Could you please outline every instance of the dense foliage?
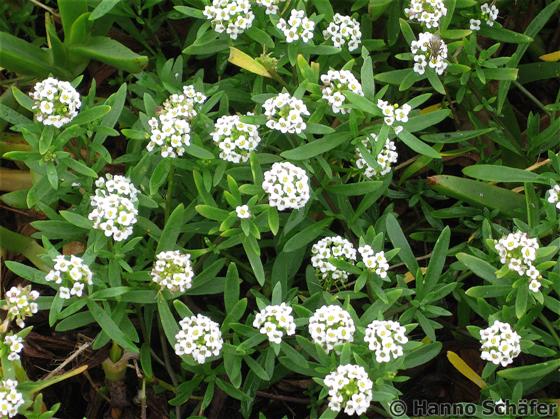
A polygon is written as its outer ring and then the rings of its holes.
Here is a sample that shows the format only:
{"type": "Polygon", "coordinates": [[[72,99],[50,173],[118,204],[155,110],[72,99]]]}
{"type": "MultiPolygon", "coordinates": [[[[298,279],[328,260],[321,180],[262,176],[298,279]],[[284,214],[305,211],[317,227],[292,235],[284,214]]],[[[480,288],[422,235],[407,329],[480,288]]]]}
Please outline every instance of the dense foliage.
{"type": "Polygon", "coordinates": [[[560,0],[480,2],[476,0],[228,0],[97,0],[7,1],[0,4],[0,157],[3,322],[0,331],[0,416],[54,417],[192,417],[334,417],[339,413],[386,417],[412,415],[412,399],[477,403],[475,416],[485,416],[483,408],[524,399],[557,399],[560,363],[559,159],[560,112],[558,31],[560,0]],[[66,359],[54,372],[52,360],[53,352],[66,359]]]}

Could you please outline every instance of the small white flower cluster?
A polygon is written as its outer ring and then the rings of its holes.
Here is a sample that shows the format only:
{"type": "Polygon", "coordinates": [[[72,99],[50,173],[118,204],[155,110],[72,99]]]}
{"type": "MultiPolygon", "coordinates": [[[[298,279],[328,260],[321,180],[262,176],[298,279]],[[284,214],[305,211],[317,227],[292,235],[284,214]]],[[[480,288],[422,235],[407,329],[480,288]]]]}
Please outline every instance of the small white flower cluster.
{"type": "Polygon", "coordinates": [[[560,186],[559,184],[555,184],[551,189],[547,191],[547,201],[550,203],[555,205],[558,210],[560,210],[560,186]]]}
{"type": "Polygon", "coordinates": [[[102,230],[107,238],[112,236],[115,241],[123,241],[133,233],[133,226],[137,220],[138,191],[129,179],[120,175],[113,176],[107,173],[106,177],[101,177],[96,180],[95,184],[97,188],[95,191],[95,195],[91,197],[92,210],[88,217],[93,223],[93,229],[102,230]]]}
{"type": "Polygon", "coordinates": [[[285,0],[255,0],[258,5],[266,8],[266,11],[265,9],[267,15],[276,14],[278,13],[280,3],[284,1],[285,0]]]}
{"type": "Polygon", "coordinates": [[[292,313],[292,308],[284,303],[279,304],[281,305],[270,305],[266,307],[257,314],[253,322],[253,327],[257,328],[261,334],[266,335],[270,342],[280,344],[284,335],[288,336],[295,335],[296,327],[292,313]]]}
{"type": "Polygon", "coordinates": [[[157,148],[161,148],[161,156],[164,158],[175,158],[183,155],[186,147],[190,145],[190,125],[188,121],[184,119],[175,117],[168,112],[161,112],[158,116],[151,118],[148,122],[150,129],[149,142],[146,149],[150,152],[157,148]]]}
{"type": "Polygon", "coordinates": [[[331,39],[335,47],[342,48],[346,43],[348,46],[348,50],[351,51],[358,49],[361,42],[362,35],[359,22],[354,18],[336,13],[333,17],[333,21],[329,23],[328,28],[322,32],[326,40],[331,39]]]}
{"type": "Polygon", "coordinates": [[[157,148],[161,149],[161,156],[164,158],[176,158],[182,156],[185,152],[185,147],[190,146],[190,133],[191,129],[189,121],[197,115],[197,105],[203,104],[207,97],[200,92],[196,91],[193,85],[185,85],[181,94],[173,94],[164,102],[162,111],[156,116],[151,118],[148,122],[150,128],[150,132],[149,136],[150,140],[146,148],[150,152],[157,148]]]}
{"type": "Polygon", "coordinates": [[[405,334],[407,330],[396,321],[383,321],[375,320],[368,325],[365,331],[364,341],[369,344],[369,349],[375,352],[376,361],[380,363],[390,362],[393,359],[397,359],[403,355],[403,345],[409,341],[405,334]]]}
{"type": "Polygon", "coordinates": [[[0,417],[4,418],[9,416],[9,418],[14,417],[18,414],[18,410],[24,403],[23,395],[17,389],[18,381],[8,379],[0,381],[0,417]]]}
{"type": "Polygon", "coordinates": [[[309,320],[309,332],[314,342],[322,346],[328,353],[338,345],[353,341],[353,336],[355,332],[355,325],[349,313],[338,305],[330,305],[328,306],[323,306],[314,312],[312,316],[309,320]]]}
{"type": "Polygon", "coordinates": [[[251,213],[249,207],[246,205],[240,205],[242,206],[237,206],[235,210],[236,210],[236,214],[238,218],[242,219],[246,219],[251,217],[251,213]]]}
{"type": "Polygon", "coordinates": [[[379,277],[383,278],[387,278],[387,273],[389,269],[389,265],[385,256],[385,253],[382,251],[376,253],[370,245],[364,245],[357,248],[367,269],[376,273],[379,277]]]}
{"type": "Polygon", "coordinates": [[[321,76],[321,80],[323,84],[322,93],[322,98],[328,102],[333,112],[344,114],[350,113],[348,109],[342,108],[346,100],[346,98],[343,93],[345,91],[349,91],[361,96],[363,96],[362,86],[351,71],[345,70],[336,71],[334,70],[329,70],[328,73],[321,76]]]}
{"type": "Polygon", "coordinates": [[[326,376],[324,380],[324,383],[328,390],[329,398],[329,408],[335,412],[339,412],[343,409],[347,415],[361,415],[365,413],[369,407],[373,397],[372,392],[373,384],[366,371],[363,367],[357,365],[348,364],[344,365],[340,365],[337,369],[326,376]]]}
{"type": "MultiPolygon", "coordinates": [[[[384,122],[389,126],[393,126],[395,122],[400,123],[404,123],[408,122],[408,116],[411,110],[411,106],[407,104],[400,106],[397,104],[390,104],[386,101],[379,99],[377,103],[378,108],[382,111],[384,118],[384,122]]],[[[403,129],[401,125],[397,124],[394,128],[396,134],[399,134],[403,129]]]]}
{"type": "Polygon", "coordinates": [[[206,18],[211,21],[213,27],[216,32],[221,33],[226,32],[230,38],[235,40],[242,33],[251,27],[255,17],[251,9],[251,5],[249,0],[213,0],[211,6],[206,6],[203,13],[206,18]]]}
{"type": "Polygon", "coordinates": [[[356,250],[351,242],[339,236],[332,236],[323,238],[313,245],[311,251],[312,255],[311,260],[312,265],[316,270],[322,280],[327,282],[340,280],[344,282],[348,279],[348,273],[334,266],[329,260],[332,258],[348,262],[353,264],[356,259],[356,250]]]}
{"type": "Polygon", "coordinates": [[[508,268],[522,276],[527,276],[530,280],[529,289],[533,292],[538,292],[541,286],[541,277],[540,273],[533,264],[536,259],[536,253],[539,248],[538,239],[529,238],[525,232],[517,231],[518,232],[508,234],[495,242],[495,248],[499,255],[502,264],[507,264],[508,268]]]}
{"type": "Polygon", "coordinates": [[[411,0],[409,7],[404,9],[405,13],[411,21],[416,21],[428,28],[438,28],[439,26],[440,19],[447,14],[447,9],[442,0],[411,0]]]}
{"type": "Polygon", "coordinates": [[[92,273],[89,267],[85,264],[81,258],[73,255],[69,256],[60,255],[55,258],[54,268],[45,276],[45,281],[53,282],[59,285],[60,295],[61,299],[68,299],[74,295],[81,298],[85,285],[93,285],[92,277],[92,273]]]}
{"type": "Polygon", "coordinates": [[[51,125],[59,128],[73,120],[77,115],[81,105],[80,95],[69,82],[59,80],[51,77],[35,84],[34,89],[31,96],[34,101],[32,109],[36,111],[35,115],[37,120],[44,125],[51,125]]]}
{"type": "Polygon", "coordinates": [[[305,171],[289,162],[277,162],[272,165],[271,169],[264,173],[264,180],[262,184],[262,188],[268,195],[270,206],[275,207],[280,211],[287,209],[296,209],[303,208],[310,198],[310,193],[309,180],[305,171]]]}
{"type": "Polygon", "coordinates": [[[304,43],[308,43],[313,37],[313,33],[315,26],[315,22],[305,16],[305,11],[293,9],[288,20],[282,18],[278,20],[277,28],[284,34],[287,43],[293,43],[300,40],[304,43]]]}
{"type": "Polygon", "coordinates": [[[207,98],[204,94],[196,90],[193,85],[184,85],[182,93],[170,95],[163,104],[163,112],[167,113],[174,117],[180,117],[189,120],[193,119],[197,114],[197,105],[203,104],[207,98]]]}
{"type": "Polygon", "coordinates": [[[271,129],[279,131],[283,133],[300,133],[306,129],[306,124],[302,117],[311,115],[303,101],[292,96],[288,93],[281,93],[276,96],[270,98],[265,101],[263,105],[267,119],[266,126],[271,129]]]}
{"type": "Polygon", "coordinates": [[[183,253],[178,251],[163,251],[157,254],[155,263],[151,271],[152,280],[162,288],[166,288],[172,292],[184,292],[192,286],[192,280],[194,276],[194,272],[192,267],[190,254],[183,253]]]}
{"type": "Polygon", "coordinates": [[[223,341],[221,331],[218,323],[203,315],[197,313],[197,315],[186,317],[180,321],[181,330],[176,335],[175,353],[179,356],[189,355],[196,362],[200,364],[205,363],[207,358],[219,355],[223,345],[223,341]]]}
{"type": "Polygon", "coordinates": [[[223,116],[218,119],[215,124],[214,130],[211,134],[213,141],[217,144],[220,149],[220,158],[227,161],[235,163],[248,162],[250,152],[254,151],[260,143],[261,139],[258,132],[258,126],[242,122],[239,116],[235,115],[232,116],[223,116]]]}
{"type": "MultiPolygon", "coordinates": [[[[370,166],[362,154],[362,153],[358,147],[356,149],[356,166],[360,169],[364,169],[364,175],[369,178],[372,178],[385,175],[391,172],[392,164],[396,163],[398,159],[398,154],[396,150],[396,146],[394,142],[388,139],[387,139],[382,149],[376,157],[377,167],[370,166]]],[[[371,141],[366,138],[361,142],[370,153],[374,153],[375,146],[371,141]]],[[[378,137],[374,134],[370,134],[371,140],[375,143],[378,137]]]]}
{"type": "Polygon", "coordinates": [[[9,353],[7,358],[11,361],[19,360],[20,356],[19,354],[23,349],[23,338],[17,335],[10,334],[5,336],[3,344],[8,347],[9,353]]]}
{"type": "Polygon", "coordinates": [[[498,18],[499,10],[494,4],[489,5],[488,3],[485,3],[481,5],[481,10],[482,18],[486,20],[487,25],[492,27],[497,19],[498,18]]]}
{"type": "Polygon", "coordinates": [[[5,304],[2,308],[8,311],[8,320],[15,320],[16,324],[21,328],[25,328],[25,323],[24,321],[26,317],[30,317],[38,311],[38,304],[34,301],[39,298],[39,293],[34,290],[33,291],[29,285],[22,288],[19,286],[10,288],[5,294],[5,304]]]}
{"type": "Polygon", "coordinates": [[[424,74],[427,66],[434,69],[438,75],[442,75],[448,66],[447,60],[448,48],[446,44],[438,35],[427,32],[419,33],[418,40],[412,41],[411,46],[411,51],[414,56],[414,70],[417,74],[422,75],[424,74]]]}
{"type": "Polygon", "coordinates": [[[481,341],[481,358],[497,365],[501,365],[505,367],[513,362],[513,359],[517,357],[521,352],[520,343],[520,336],[512,328],[508,323],[501,322],[496,320],[493,325],[480,331],[481,341]]]}

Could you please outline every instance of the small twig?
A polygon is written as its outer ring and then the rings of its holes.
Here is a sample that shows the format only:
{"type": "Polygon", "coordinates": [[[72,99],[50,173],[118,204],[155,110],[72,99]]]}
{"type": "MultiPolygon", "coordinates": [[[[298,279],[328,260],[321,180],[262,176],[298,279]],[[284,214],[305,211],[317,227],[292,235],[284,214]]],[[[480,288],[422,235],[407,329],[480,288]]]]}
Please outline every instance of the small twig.
{"type": "Polygon", "coordinates": [[[57,367],[46,375],[42,380],[46,380],[58,374],[67,365],[80,355],[80,354],[91,346],[91,342],[87,342],[83,344],[66,359],[57,367]]]}
{"type": "Polygon", "coordinates": [[[40,1],[36,0],[30,0],[32,3],[41,8],[42,8],[50,13],[55,16],[59,18],[60,16],[55,10],[50,7],[43,4],[40,1]]]}

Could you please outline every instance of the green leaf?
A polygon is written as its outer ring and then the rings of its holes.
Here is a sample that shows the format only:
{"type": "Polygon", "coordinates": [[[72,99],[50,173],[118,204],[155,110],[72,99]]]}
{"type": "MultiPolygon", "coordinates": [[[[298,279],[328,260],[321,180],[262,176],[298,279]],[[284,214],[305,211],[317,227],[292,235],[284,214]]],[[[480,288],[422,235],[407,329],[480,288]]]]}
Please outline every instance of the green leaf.
{"type": "Polygon", "coordinates": [[[87,0],[57,0],[58,9],[62,23],[63,29],[66,36],[70,34],[73,23],[82,15],[88,11],[87,0]]]}
{"type": "Polygon", "coordinates": [[[420,131],[437,124],[445,119],[451,115],[451,111],[447,109],[441,109],[432,112],[426,113],[422,113],[409,119],[405,125],[408,132],[413,132],[420,131]]]}
{"type": "Polygon", "coordinates": [[[73,225],[88,230],[92,228],[92,222],[87,218],[79,214],[69,211],[63,210],[59,212],[62,217],[73,225]]]}
{"type": "Polygon", "coordinates": [[[405,357],[403,365],[403,369],[410,369],[424,364],[428,362],[437,356],[441,350],[442,345],[439,341],[434,343],[427,344],[420,346],[420,347],[405,354],[405,357]]]}
{"type": "Polygon", "coordinates": [[[265,275],[264,270],[260,256],[260,251],[259,246],[256,240],[253,236],[249,236],[244,238],[243,243],[243,247],[246,253],[256,278],[259,284],[263,286],[265,282],[265,275]]]}
{"type": "Polygon", "coordinates": [[[322,234],[325,228],[330,225],[333,220],[332,218],[326,218],[322,220],[313,223],[291,237],[285,244],[282,251],[287,253],[292,252],[301,248],[305,246],[312,241],[322,234]]]}
{"type": "Polygon", "coordinates": [[[230,312],[236,303],[239,299],[240,289],[240,281],[236,265],[234,262],[231,262],[228,268],[225,281],[224,297],[224,301],[226,312],[230,312]]]}
{"type": "Polygon", "coordinates": [[[89,21],[94,21],[102,17],[111,11],[120,1],[121,0],[102,0],[95,8],[91,13],[89,17],[89,21]]]}
{"type": "Polygon", "coordinates": [[[326,189],[331,193],[344,196],[359,196],[367,194],[373,192],[377,190],[383,186],[383,181],[365,181],[365,182],[342,184],[330,186],[326,189]]]}
{"type": "Polygon", "coordinates": [[[102,36],[93,36],[88,40],[87,44],[76,44],[69,47],[71,53],[87,58],[97,60],[122,70],[132,73],[136,73],[142,70],[148,64],[148,57],[137,54],[122,44],[110,38],[102,36]]]}
{"type": "Polygon", "coordinates": [[[196,206],[195,209],[199,214],[208,219],[219,221],[224,221],[229,216],[229,212],[225,210],[214,207],[209,205],[205,205],[201,204],[196,206]]]}
{"type": "Polygon", "coordinates": [[[325,19],[327,22],[332,20],[333,18],[334,11],[330,1],[328,0],[312,0],[313,3],[319,13],[320,14],[324,15],[325,19]]]}
{"type": "Polygon", "coordinates": [[[560,359],[557,359],[541,363],[502,370],[497,373],[500,377],[510,380],[528,380],[543,377],[553,372],[557,373],[560,368],[560,359]]]}
{"type": "Polygon", "coordinates": [[[215,158],[214,154],[206,149],[193,143],[190,144],[190,145],[185,148],[186,153],[191,155],[197,158],[205,160],[211,160],[215,158]]]}
{"type": "Polygon", "coordinates": [[[412,274],[415,275],[419,268],[418,264],[407,240],[397,220],[394,215],[391,213],[386,216],[386,227],[389,238],[394,248],[400,249],[398,255],[401,260],[407,267],[412,274]]]}
{"type": "Polygon", "coordinates": [[[530,36],[512,31],[504,28],[496,26],[490,27],[486,25],[482,25],[478,33],[479,35],[502,42],[510,43],[523,44],[530,43],[534,40],[530,36]]]}
{"type": "Polygon", "coordinates": [[[101,327],[106,334],[123,348],[135,353],[139,353],[139,349],[134,345],[130,339],[119,327],[113,320],[109,314],[96,303],[92,301],[88,301],[87,305],[90,312],[96,321],[101,327]]]}
{"type": "Polygon", "coordinates": [[[461,142],[487,134],[496,130],[495,128],[484,128],[486,129],[471,130],[450,132],[446,132],[430,134],[426,134],[421,136],[422,140],[433,143],[443,143],[448,144],[461,142]]]}
{"type": "Polygon", "coordinates": [[[5,32],[0,32],[0,67],[7,69],[16,73],[35,76],[46,77],[50,74],[61,76],[69,77],[68,71],[61,69],[50,64],[49,56],[47,52],[35,45],[25,41],[5,32]]]}
{"type": "Polygon", "coordinates": [[[99,105],[81,112],[72,120],[71,125],[82,125],[97,120],[101,118],[111,111],[111,107],[106,105],[99,105]]]}
{"type": "Polygon", "coordinates": [[[29,111],[32,111],[33,101],[30,96],[27,95],[15,86],[12,86],[12,93],[17,102],[24,108],[29,111]]]}
{"type": "Polygon", "coordinates": [[[167,250],[175,250],[177,245],[177,239],[184,226],[185,209],[183,204],[179,204],[170,215],[163,229],[156,251],[156,253],[167,250]]]}
{"type": "Polygon", "coordinates": [[[506,296],[511,290],[511,285],[490,285],[476,286],[468,289],[465,293],[467,295],[474,298],[493,298],[497,297],[506,296]]]}
{"type": "Polygon", "coordinates": [[[287,151],[282,152],[280,156],[287,159],[297,161],[306,160],[331,150],[347,142],[352,138],[352,134],[349,132],[341,132],[328,135],[318,140],[314,140],[308,143],[287,151]]]}
{"type": "Polygon", "coordinates": [[[163,329],[168,341],[172,346],[177,342],[175,337],[179,330],[179,327],[169,307],[168,302],[164,299],[162,294],[160,293],[157,299],[157,306],[160,319],[163,329]]]}
{"type": "Polygon", "coordinates": [[[0,104],[0,120],[4,120],[9,123],[13,125],[20,124],[24,124],[31,123],[31,120],[13,109],[1,103],[0,104]]]}
{"type": "Polygon", "coordinates": [[[271,378],[265,370],[259,363],[249,356],[242,357],[246,363],[256,376],[265,381],[270,381],[271,378]]]}
{"type": "Polygon", "coordinates": [[[435,288],[440,278],[446,259],[449,248],[449,245],[451,233],[449,226],[446,226],[441,233],[433,249],[431,258],[425,274],[424,281],[418,281],[418,296],[421,297],[435,288]]]}
{"type": "Polygon", "coordinates": [[[150,195],[152,196],[156,195],[161,187],[167,180],[171,167],[172,163],[171,159],[164,158],[159,161],[153,171],[150,177],[149,182],[149,187],[150,195]]]}
{"type": "Polygon", "coordinates": [[[426,156],[431,158],[440,159],[441,157],[440,153],[430,146],[423,142],[415,136],[404,129],[397,135],[407,146],[418,153],[426,156]]]}
{"type": "Polygon", "coordinates": [[[86,176],[94,178],[97,178],[97,174],[94,170],[87,166],[83,163],[79,161],[78,161],[71,158],[65,160],[65,162],[68,166],[70,168],[78,173],[79,173],[86,176]]]}
{"type": "Polygon", "coordinates": [[[515,313],[517,318],[520,319],[525,313],[527,309],[528,296],[529,290],[528,286],[526,284],[522,283],[520,287],[518,287],[517,292],[515,304],[515,313]]]}
{"type": "Polygon", "coordinates": [[[497,182],[517,182],[538,183],[547,184],[549,183],[548,179],[541,178],[538,174],[521,169],[518,169],[500,165],[477,164],[477,165],[470,166],[463,168],[463,173],[468,176],[481,180],[497,182]]]}
{"type": "Polygon", "coordinates": [[[459,261],[469,269],[477,276],[490,282],[493,282],[497,280],[496,274],[497,268],[496,268],[487,262],[481,259],[471,255],[464,253],[458,253],[456,256],[459,261]]]}
{"type": "Polygon", "coordinates": [[[469,203],[478,207],[497,209],[504,214],[525,219],[526,209],[524,196],[506,189],[487,184],[483,182],[446,175],[436,175],[428,178],[428,184],[434,189],[440,193],[469,203]]]}

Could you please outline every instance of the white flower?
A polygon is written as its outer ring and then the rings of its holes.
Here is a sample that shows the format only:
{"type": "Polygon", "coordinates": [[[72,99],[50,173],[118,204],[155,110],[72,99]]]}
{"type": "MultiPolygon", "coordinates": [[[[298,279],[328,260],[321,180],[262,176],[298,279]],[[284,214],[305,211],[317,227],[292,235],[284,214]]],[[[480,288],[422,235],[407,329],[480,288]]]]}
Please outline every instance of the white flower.
{"type": "Polygon", "coordinates": [[[552,188],[547,191],[547,201],[550,203],[555,205],[558,210],[560,210],[560,184],[556,184],[552,186],[552,188]]]}
{"type": "Polygon", "coordinates": [[[220,147],[220,158],[234,163],[247,162],[249,158],[250,152],[254,151],[260,143],[261,139],[258,132],[258,126],[242,122],[239,116],[235,115],[233,116],[222,116],[216,122],[214,130],[211,134],[213,141],[220,147]]]}
{"type": "Polygon", "coordinates": [[[106,237],[112,237],[116,241],[122,241],[129,237],[133,231],[133,225],[137,222],[138,191],[129,179],[123,176],[107,174],[106,177],[101,177],[96,180],[95,184],[97,188],[94,195],[90,198],[92,210],[87,217],[93,222],[93,228],[103,231],[106,237]]]}
{"type": "Polygon", "coordinates": [[[44,125],[52,125],[59,128],[73,120],[77,115],[81,105],[80,95],[69,82],[59,80],[51,77],[35,84],[34,89],[31,95],[34,102],[32,108],[35,112],[36,119],[44,125]]]}
{"type": "Polygon", "coordinates": [[[211,6],[206,6],[203,12],[204,16],[210,20],[215,31],[219,33],[226,32],[231,39],[236,39],[242,33],[251,27],[255,16],[251,10],[251,5],[249,0],[213,0],[211,6]]]}
{"type": "Polygon", "coordinates": [[[381,321],[375,320],[368,325],[365,331],[364,341],[369,344],[369,349],[375,352],[376,361],[380,363],[390,362],[393,359],[397,359],[403,355],[403,345],[409,340],[405,335],[406,329],[397,322],[393,321],[381,321]]]}
{"type": "Polygon", "coordinates": [[[323,35],[326,40],[331,40],[335,47],[340,48],[346,44],[347,44],[349,52],[355,50],[360,46],[362,35],[359,22],[352,17],[343,15],[336,13],[333,17],[333,21],[329,23],[327,29],[323,31],[323,35]]]}
{"type": "Polygon", "coordinates": [[[151,118],[148,122],[150,128],[150,132],[149,136],[150,140],[146,148],[150,152],[155,149],[159,149],[162,157],[167,158],[175,158],[183,155],[186,147],[190,145],[190,125],[187,120],[179,117],[173,116],[170,112],[162,111],[158,116],[151,118]]]}
{"type": "Polygon", "coordinates": [[[0,417],[3,418],[7,417],[10,418],[15,416],[18,414],[18,410],[24,403],[23,394],[17,391],[18,381],[8,379],[0,381],[0,417]]]}
{"type": "Polygon", "coordinates": [[[418,39],[411,42],[411,51],[414,57],[414,71],[422,76],[425,72],[426,66],[432,67],[438,75],[442,75],[446,69],[448,64],[446,60],[447,59],[448,49],[446,44],[438,35],[427,32],[419,33],[418,39]]]}
{"type": "Polygon", "coordinates": [[[481,358],[497,365],[501,365],[504,367],[512,363],[515,358],[521,353],[520,342],[520,337],[511,327],[508,323],[503,323],[496,320],[493,325],[480,331],[481,341],[481,358]]]}
{"type": "Polygon", "coordinates": [[[311,115],[303,101],[292,96],[288,93],[281,93],[265,101],[263,105],[267,119],[266,126],[271,129],[279,131],[283,133],[300,133],[306,129],[306,124],[302,117],[311,115]]]}
{"type": "Polygon", "coordinates": [[[308,176],[304,170],[288,162],[277,162],[272,165],[272,168],[264,173],[264,180],[262,184],[262,188],[268,195],[270,206],[275,207],[280,211],[287,209],[295,209],[304,208],[310,197],[310,189],[308,176]]]}
{"type": "Polygon", "coordinates": [[[384,252],[382,251],[376,253],[371,246],[367,245],[363,245],[358,248],[358,252],[359,252],[362,258],[364,264],[369,271],[375,272],[378,276],[382,278],[386,278],[389,265],[386,259],[384,252]]]}
{"type": "Polygon", "coordinates": [[[273,14],[277,14],[279,9],[279,4],[283,2],[285,0],[255,0],[258,5],[266,8],[266,14],[269,15],[273,14]]]}
{"type": "Polygon", "coordinates": [[[25,323],[24,321],[26,317],[30,317],[38,311],[38,306],[35,300],[37,300],[39,296],[38,292],[31,289],[29,285],[23,288],[19,286],[10,288],[5,294],[5,303],[2,308],[8,312],[8,320],[15,320],[16,324],[21,328],[25,327],[25,323]]]}
{"type": "Polygon", "coordinates": [[[205,102],[206,96],[202,93],[196,90],[193,85],[184,85],[182,93],[170,95],[163,104],[164,112],[168,113],[172,117],[190,120],[194,118],[197,114],[197,107],[205,102]]]}
{"type": "Polygon", "coordinates": [[[384,117],[384,121],[386,125],[392,126],[397,133],[402,130],[402,126],[398,123],[404,123],[408,122],[408,115],[412,109],[410,105],[406,104],[402,105],[401,107],[397,104],[390,104],[386,101],[379,99],[377,103],[378,108],[381,110],[384,117]]]}
{"type": "Polygon", "coordinates": [[[312,316],[309,320],[309,332],[314,342],[322,346],[328,353],[337,346],[344,343],[353,341],[353,337],[355,330],[355,325],[349,313],[340,307],[335,305],[323,306],[314,312],[312,316]]]}
{"type": "Polygon", "coordinates": [[[311,251],[312,255],[311,262],[316,271],[318,276],[330,286],[330,281],[340,281],[345,282],[348,277],[348,273],[335,267],[329,260],[334,259],[348,262],[353,264],[356,259],[356,251],[351,242],[339,236],[323,238],[313,245],[311,251]]]}
{"type": "Polygon", "coordinates": [[[194,272],[192,267],[190,255],[179,251],[162,251],[156,256],[156,260],[151,271],[152,280],[162,288],[166,288],[172,292],[184,292],[192,286],[192,280],[194,276],[194,272]]]}
{"type": "Polygon", "coordinates": [[[59,286],[60,294],[61,298],[66,299],[73,295],[81,298],[84,286],[93,284],[91,271],[81,258],[73,255],[69,256],[59,255],[54,260],[54,268],[45,276],[45,280],[49,282],[53,282],[59,286]]]}
{"type": "Polygon", "coordinates": [[[529,287],[532,292],[538,292],[541,285],[540,281],[542,277],[540,273],[534,265],[536,258],[536,253],[539,248],[538,239],[529,238],[526,233],[518,231],[494,241],[494,246],[500,257],[501,263],[508,266],[509,269],[515,272],[519,275],[529,277],[530,281],[529,287]]]}
{"type": "Polygon", "coordinates": [[[475,31],[476,31],[480,30],[481,20],[477,19],[470,19],[469,24],[470,22],[470,30],[475,31]]]}
{"type": "Polygon", "coordinates": [[[238,218],[242,219],[246,219],[251,217],[251,213],[249,207],[246,205],[236,206],[236,214],[238,218]]]}
{"type": "Polygon", "coordinates": [[[339,412],[343,409],[347,415],[361,415],[365,413],[371,404],[373,384],[367,373],[363,367],[356,365],[346,364],[348,365],[340,365],[337,369],[326,376],[324,380],[324,383],[328,390],[329,400],[329,407],[332,411],[339,412]]]}
{"type": "Polygon", "coordinates": [[[295,335],[296,327],[292,313],[292,308],[282,302],[280,305],[270,305],[266,307],[258,313],[257,313],[253,322],[253,327],[257,328],[261,334],[266,335],[270,342],[280,344],[284,335],[288,336],[295,335]]]}
{"type": "Polygon", "coordinates": [[[494,4],[490,5],[487,3],[485,3],[481,5],[481,11],[482,17],[486,22],[488,26],[493,26],[498,17],[499,11],[497,7],[494,4]]]}
{"type": "Polygon", "coordinates": [[[438,28],[439,26],[440,19],[447,14],[447,9],[442,0],[411,0],[409,7],[404,9],[405,13],[411,21],[416,21],[428,28],[438,28]]]}
{"type": "Polygon", "coordinates": [[[351,71],[345,70],[336,71],[334,70],[329,70],[328,73],[321,76],[321,80],[323,84],[322,91],[322,96],[329,104],[333,112],[335,113],[348,114],[349,110],[341,107],[347,102],[343,92],[349,91],[361,96],[363,96],[362,86],[352,73],[351,71]]]}
{"type": "Polygon", "coordinates": [[[23,338],[17,335],[9,334],[4,337],[4,343],[8,348],[9,352],[8,356],[8,360],[13,361],[21,359],[19,354],[23,348],[23,338]]]}
{"type": "MultiPolygon", "coordinates": [[[[398,159],[398,155],[394,141],[387,139],[384,146],[377,156],[374,157],[377,163],[377,166],[370,166],[368,162],[364,158],[359,148],[356,146],[356,166],[360,169],[364,169],[364,175],[369,178],[372,178],[385,175],[391,172],[392,164],[396,163],[398,159]]],[[[374,134],[370,134],[370,141],[367,138],[362,141],[362,143],[368,152],[373,153],[376,147],[375,143],[378,137],[374,134]]]]}
{"type": "Polygon", "coordinates": [[[176,335],[175,353],[179,356],[189,356],[196,362],[200,364],[205,363],[208,358],[219,355],[223,345],[223,341],[221,331],[218,323],[203,315],[199,314],[188,317],[186,317],[180,321],[181,330],[176,335]]]}
{"type": "Polygon", "coordinates": [[[277,27],[284,35],[287,43],[292,43],[300,40],[304,43],[308,43],[313,37],[313,33],[315,26],[315,22],[306,17],[305,12],[306,11],[293,9],[291,12],[290,17],[287,21],[281,17],[278,22],[277,27]]]}

